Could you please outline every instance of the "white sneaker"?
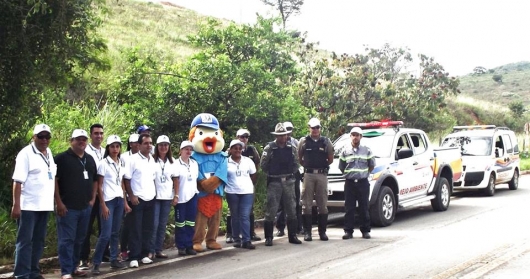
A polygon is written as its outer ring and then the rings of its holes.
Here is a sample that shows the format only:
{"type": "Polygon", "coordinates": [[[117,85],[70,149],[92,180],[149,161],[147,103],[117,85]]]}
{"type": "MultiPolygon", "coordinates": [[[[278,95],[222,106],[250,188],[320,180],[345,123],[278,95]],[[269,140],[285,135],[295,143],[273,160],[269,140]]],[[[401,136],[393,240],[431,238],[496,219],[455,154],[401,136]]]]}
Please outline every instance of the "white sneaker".
{"type": "Polygon", "coordinates": [[[144,264],[149,264],[153,263],[153,259],[152,261],[149,257],[145,257],[140,261],[144,264]]]}
{"type": "Polygon", "coordinates": [[[130,264],[129,265],[130,268],[138,268],[139,264],[138,266],[138,261],[136,260],[131,260],[130,264]]]}

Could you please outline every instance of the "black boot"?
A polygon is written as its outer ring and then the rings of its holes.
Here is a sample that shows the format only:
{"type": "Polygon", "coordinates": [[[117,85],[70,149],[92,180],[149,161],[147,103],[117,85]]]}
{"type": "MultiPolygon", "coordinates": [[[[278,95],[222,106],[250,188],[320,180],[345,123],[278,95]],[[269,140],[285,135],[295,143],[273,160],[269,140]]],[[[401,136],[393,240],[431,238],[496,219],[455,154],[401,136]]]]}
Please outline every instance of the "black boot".
{"type": "Polygon", "coordinates": [[[328,237],[326,234],[327,222],[328,218],[328,214],[319,214],[318,217],[318,230],[320,238],[320,240],[325,241],[329,240],[328,239],[328,237]]]}
{"type": "Polygon", "coordinates": [[[312,215],[310,214],[303,214],[302,216],[303,220],[304,232],[304,241],[312,241],[312,215]]]}
{"type": "Polygon", "coordinates": [[[303,243],[297,238],[296,229],[297,231],[297,220],[295,219],[290,219],[292,220],[288,220],[287,223],[288,231],[289,243],[295,244],[299,244],[303,243]]]}
{"type": "Polygon", "coordinates": [[[264,221],[264,226],[265,242],[265,246],[272,246],[273,244],[273,222],[271,221],[264,221]]]}
{"type": "Polygon", "coordinates": [[[254,221],[255,221],[253,212],[252,214],[251,212],[250,217],[250,236],[252,241],[260,241],[261,239],[257,234],[256,236],[255,229],[255,225],[254,221]]]}

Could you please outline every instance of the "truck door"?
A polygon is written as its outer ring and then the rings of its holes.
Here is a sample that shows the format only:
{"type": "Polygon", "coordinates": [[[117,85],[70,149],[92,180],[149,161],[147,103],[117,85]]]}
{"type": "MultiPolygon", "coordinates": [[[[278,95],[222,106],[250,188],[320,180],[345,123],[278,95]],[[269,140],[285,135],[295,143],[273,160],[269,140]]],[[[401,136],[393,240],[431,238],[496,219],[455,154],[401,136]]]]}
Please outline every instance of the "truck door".
{"type": "Polygon", "coordinates": [[[427,192],[433,177],[433,171],[431,167],[433,155],[432,152],[427,152],[430,150],[426,139],[424,134],[420,133],[409,133],[410,140],[414,153],[412,163],[414,170],[414,183],[410,190],[410,197],[425,196],[427,192]]]}
{"type": "Polygon", "coordinates": [[[496,170],[497,175],[496,179],[496,183],[500,183],[504,182],[508,180],[512,177],[513,171],[509,170],[511,169],[509,161],[511,156],[508,153],[508,147],[513,150],[509,137],[506,135],[498,134],[495,139],[495,152],[496,162],[494,167],[496,170]]]}
{"type": "Polygon", "coordinates": [[[411,185],[415,184],[414,180],[416,179],[414,175],[414,166],[413,164],[414,160],[414,156],[408,158],[398,159],[398,152],[403,149],[408,149],[412,150],[412,146],[407,135],[408,134],[401,134],[398,139],[396,144],[395,157],[397,161],[395,171],[397,181],[398,180],[400,200],[405,200],[410,198],[410,191],[411,185]]]}

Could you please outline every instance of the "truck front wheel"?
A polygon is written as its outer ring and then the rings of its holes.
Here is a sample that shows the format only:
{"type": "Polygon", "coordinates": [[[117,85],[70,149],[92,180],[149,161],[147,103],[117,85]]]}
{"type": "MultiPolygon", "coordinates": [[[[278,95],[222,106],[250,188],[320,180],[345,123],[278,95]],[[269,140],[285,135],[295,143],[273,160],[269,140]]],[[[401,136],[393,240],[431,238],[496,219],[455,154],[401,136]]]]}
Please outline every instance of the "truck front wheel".
{"type": "Polygon", "coordinates": [[[379,226],[383,227],[388,226],[392,224],[394,220],[396,212],[396,203],[394,194],[391,189],[387,186],[382,186],[376,200],[376,203],[370,207],[370,215],[371,221],[375,226],[379,226]]]}
{"type": "Polygon", "coordinates": [[[450,187],[447,179],[443,177],[441,177],[436,188],[435,194],[435,198],[431,200],[431,205],[434,211],[443,211],[447,210],[449,206],[451,193],[451,189],[450,187]]]}

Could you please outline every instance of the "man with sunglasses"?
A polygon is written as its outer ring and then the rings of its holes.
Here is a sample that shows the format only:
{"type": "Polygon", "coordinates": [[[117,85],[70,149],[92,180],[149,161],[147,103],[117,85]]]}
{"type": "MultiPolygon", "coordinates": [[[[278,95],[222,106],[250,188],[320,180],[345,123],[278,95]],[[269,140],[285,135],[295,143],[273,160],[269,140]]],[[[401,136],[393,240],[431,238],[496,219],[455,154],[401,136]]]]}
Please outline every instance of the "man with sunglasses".
{"type": "Polygon", "coordinates": [[[313,200],[316,201],[318,212],[318,231],[321,241],[328,241],[326,233],[328,214],[327,204],[328,198],[328,193],[327,188],[328,184],[327,175],[329,169],[329,165],[333,162],[334,154],[334,149],[330,139],[321,135],[321,128],[320,121],[316,118],[311,118],[308,123],[310,134],[300,140],[298,151],[299,160],[304,169],[304,179],[302,189],[302,215],[304,227],[304,241],[312,241],[312,212],[313,200]]]}
{"type": "Polygon", "coordinates": [[[54,180],[56,173],[56,165],[51,151],[48,147],[51,139],[51,131],[49,126],[45,124],[37,124],[33,131],[32,142],[18,153],[13,177],[13,203],[11,217],[16,220],[18,226],[16,244],[14,278],[40,278],[39,262],[44,249],[49,214],[54,208],[54,180]]]}
{"type": "MultiPolygon", "coordinates": [[[[248,157],[254,162],[256,169],[256,173],[259,168],[260,161],[260,157],[258,152],[256,148],[252,145],[248,145],[250,134],[249,130],[245,129],[240,129],[236,132],[236,136],[239,141],[243,142],[244,146],[243,150],[241,155],[248,157]]],[[[260,241],[261,239],[255,232],[254,222],[254,218],[253,207],[250,216],[250,236],[252,241],[260,241]]],[[[227,223],[226,243],[233,243],[234,241],[232,236],[231,221],[231,217],[232,216],[228,215],[226,225],[227,223]]]]}

